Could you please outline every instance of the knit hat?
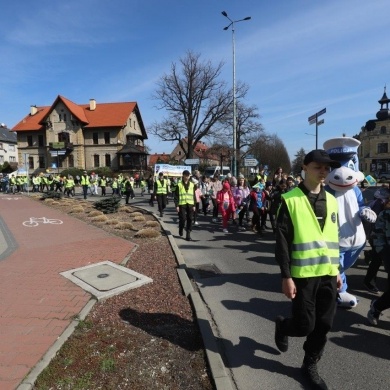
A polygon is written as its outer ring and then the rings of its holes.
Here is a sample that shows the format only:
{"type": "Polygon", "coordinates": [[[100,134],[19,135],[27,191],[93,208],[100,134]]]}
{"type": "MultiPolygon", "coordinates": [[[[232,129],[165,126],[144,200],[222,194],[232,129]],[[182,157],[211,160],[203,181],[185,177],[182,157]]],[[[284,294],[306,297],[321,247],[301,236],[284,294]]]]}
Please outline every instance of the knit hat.
{"type": "Polygon", "coordinates": [[[237,179],[234,177],[233,176],[230,180],[231,185],[233,186],[237,186],[237,179]]]}
{"type": "Polygon", "coordinates": [[[240,173],[238,176],[239,179],[244,179],[245,178],[244,175],[240,173]]]}
{"type": "Polygon", "coordinates": [[[223,189],[228,190],[230,190],[230,184],[228,182],[224,182],[226,183],[223,183],[223,189]]]}

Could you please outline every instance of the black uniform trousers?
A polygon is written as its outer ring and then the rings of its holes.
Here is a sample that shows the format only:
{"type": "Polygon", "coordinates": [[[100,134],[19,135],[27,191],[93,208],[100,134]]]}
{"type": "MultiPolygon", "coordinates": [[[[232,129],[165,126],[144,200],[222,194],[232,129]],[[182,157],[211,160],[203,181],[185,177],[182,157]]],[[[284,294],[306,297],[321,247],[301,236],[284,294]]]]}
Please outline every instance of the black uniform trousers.
{"type": "Polygon", "coordinates": [[[178,214],[179,218],[179,229],[184,229],[185,224],[187,232],[191,232],[192,230],[193,213],[193,209],[194,205],[191,205],[187,204],[185,205],[179,205],[179,210],[178,214]]]}
{"type": "Polygon", "coordinates": [[[292,318],[286,318],[281,324],[280,330],[284,335],[295,337],[307,337],[303,347],[307,355],[315,357],[320,357],[327,340],[327,334],[331,329],[336,311],[337,303],[337,280],[336,276],[318,276],[320,277],[302,278],[293,278],[297,291],[296,297],[292,301],[292,318]]]}
{"type": "Polygon", "coordinates": [[[156,194],[156,198],[158,206],[158,209],[161,214],[166,207],[167,201],[167,195],[165,194],[156,194]]]}

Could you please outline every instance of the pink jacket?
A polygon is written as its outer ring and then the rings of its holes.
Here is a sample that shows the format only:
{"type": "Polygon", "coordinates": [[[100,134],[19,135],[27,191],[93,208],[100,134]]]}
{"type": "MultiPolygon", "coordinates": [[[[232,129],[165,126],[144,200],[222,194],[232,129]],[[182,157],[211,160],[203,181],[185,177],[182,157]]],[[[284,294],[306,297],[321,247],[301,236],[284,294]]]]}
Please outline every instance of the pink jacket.
{"type": "Polygon", "coordinates": [[[220,191],[218,191],[217,196],[216,198],[219,210],[222,213],[226,212],[226,210],[231,210],[229,211],[234,212],[236,209],[235,202],[231,190],[227,191],[229,195],[229,204],[227,208],[224,207],[224,196],[225,192],[222,190],[220,191]]]}

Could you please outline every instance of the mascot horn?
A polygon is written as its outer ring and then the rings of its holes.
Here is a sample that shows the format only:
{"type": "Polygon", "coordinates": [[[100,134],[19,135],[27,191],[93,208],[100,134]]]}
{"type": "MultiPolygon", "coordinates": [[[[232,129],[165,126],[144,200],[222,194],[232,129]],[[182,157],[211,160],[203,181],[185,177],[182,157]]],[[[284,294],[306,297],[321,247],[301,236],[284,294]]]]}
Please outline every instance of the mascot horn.
{"type": "Polygon", "coordinates": [[[362,221],[365,220],[373,224],[376,220],[376,215],[369,207],[365,206],[362,194],[360,189],[357,184],[364,180],[364,174],[359,171],[359,166],[357,150],[361,142],[356,139],[347,137],[340,137],[331,139],[325,142],[323,146],[332,159],[339,161],[343,165],[339,168],[335,169],[330,172],[325,181],[328,191],[334,195],[338,201],[339,211],[340,261],[340,272],[343,283],[343,287],[339,293],[338,300],[339,306],[350,308],[356,306],[358,302],[357,298],[353,295],[347,292],[348,285],[345,271],[353,265],[366,245],[366,237],[362,221]]]}

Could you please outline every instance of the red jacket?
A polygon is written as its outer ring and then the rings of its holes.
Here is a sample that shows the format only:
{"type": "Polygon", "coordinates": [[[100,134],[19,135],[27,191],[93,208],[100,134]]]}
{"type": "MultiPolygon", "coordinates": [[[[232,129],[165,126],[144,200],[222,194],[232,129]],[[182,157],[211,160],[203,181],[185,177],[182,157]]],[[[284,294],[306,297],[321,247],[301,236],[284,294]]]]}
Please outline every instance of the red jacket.
{"type": "MultiPolygon", "coordinates": [[[[218,190],[216,198],[219,210],[221,213],[226,212],[226,209],[224,207],[224,194],[225,194],[223,190],[219,191],[218,190]]],[[[235,202],[231,191],[229,190],[228,189],[229,199],[229,205],[228,210],[231,210],[229,211],[234,212],[236,209],[235,202]]]]}

